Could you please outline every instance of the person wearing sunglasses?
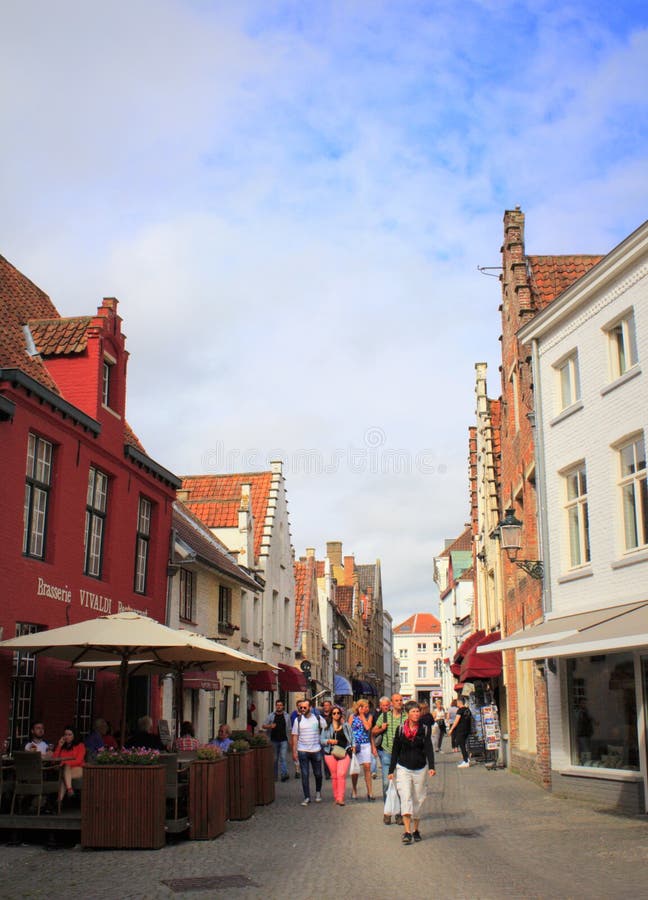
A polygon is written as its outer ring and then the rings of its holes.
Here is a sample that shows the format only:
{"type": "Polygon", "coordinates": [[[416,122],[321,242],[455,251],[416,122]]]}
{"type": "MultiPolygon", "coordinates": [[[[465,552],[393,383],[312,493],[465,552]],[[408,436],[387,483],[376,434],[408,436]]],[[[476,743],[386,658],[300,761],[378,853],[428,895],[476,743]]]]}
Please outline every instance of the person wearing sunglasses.
{"type": "Polygon", "coordinates": [[[322,731],[321,742],[324,753],[324,761],[331,774],[333,794],[335,803],[341,806],[345,806],[345,784],[351,758],[350,753],[353,747],[353,737],[350,727],[344,720],[344,713],[341,707],[334,705],[331,710],[331,723],[322,731]]]}
{"type": "Polygon", "coordinates": [[[300,805],[307,806],[311,803],[310,792],[310,768],[312,768],[315,779],[315,803],[321,802],[322,773],[322,749],[319,735],[326,724],[317,712],[312,710],[310,700],[305,699],[300,701],[297,706],[298,714],[294,721],[292,729],[292,740],[293,760],[299,763],[304,799],[300,805]]]}

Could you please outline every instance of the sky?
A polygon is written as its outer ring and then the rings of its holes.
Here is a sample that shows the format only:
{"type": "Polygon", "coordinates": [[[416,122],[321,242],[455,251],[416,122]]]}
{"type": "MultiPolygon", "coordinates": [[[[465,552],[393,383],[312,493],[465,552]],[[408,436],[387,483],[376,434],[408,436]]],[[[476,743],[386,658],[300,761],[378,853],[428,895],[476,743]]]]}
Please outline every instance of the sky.
{"type": "Polygon", "coordinates": [[[4,5],[0,49],[2,107],[0,252],[50,295],[62,316],[91,314],[106,296],[117,296],[129,352],[128,419],[151,456],[178,475],[268,469],[270,459],[283,459],[296,557],[312,546],[323,559],[326,541],[339,540],[359,564],[381,560],[384,602],[397,624],[413,612],[437,610],[432,560],[469,520],[467,428],[475,421],[474,364],[488,362],[490,396],[499,397],[499,282],[477,267],[499,267],[503,213],[519,205],[526,215],[526,250],[530,254],[606,253],[644,221],[648,204],[648,6],[633,0],[526,0],[307,2],[172,0],[114,0],[110,3],[21,1],[4,5]]]}

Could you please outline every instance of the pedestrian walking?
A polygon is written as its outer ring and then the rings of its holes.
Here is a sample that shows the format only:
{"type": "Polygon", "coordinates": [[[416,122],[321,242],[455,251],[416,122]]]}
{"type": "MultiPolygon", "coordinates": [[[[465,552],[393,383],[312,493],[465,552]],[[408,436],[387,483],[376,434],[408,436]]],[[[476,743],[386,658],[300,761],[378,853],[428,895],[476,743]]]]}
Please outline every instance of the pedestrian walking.
{"type": "MultiPolygon", "coordinates": [[[[368,802],[374,802],[371,774],[371,758],[377,754],[373,743],[372,728],[372,720],[370,714],[368,700],[360,699],[354,704],[352,713],[347,721],[351,728],[355,750],[359,763],[362,768],[366,785],[368,802]]],[[[358,775],[353,773],[351,777],[352,785],[352,799],[357,800],[357,787],[358,775]]]]}
{"type": "Polygon", "coordinates": [[[299,763],[304,798],[301,805],[306,807],[311,803],[310,790],[310,768],[312,768],[315,780],[315,803],[321,802],[322,773],[322,749],[320,739],[320,733],[325,724],[324,720],[316,713],[312,711],[310,700],[304,699],[298,703],[298,714],[292,726],[292,744],[294,761],[299,763]]]}
{"type": "Polygon", "coordinates": [[[396,785],[400,800],[404,831],[401,841],[406,845],[422,840],[419,828],[420,815],[427,793],[427,779],[435,775],[434,751],[432,745],[430,728],[420,722],[420,709],[418,703],[412,701],[405,704],[406,722],[396,730],[393,743],[389,773],[389,780],[396,779],[396,785]]]}
{"type": "Polygon", "coordinates": [[[261,727],[269,733],[270,740],[274,750],[274,777],[276,781],[280,776],[282,782],[289,780],[287,765],[288,739],[292,729],[290,718],[285,710],[284,702],[277,700],[275,706],[275,711],[267,717],[261,727]]]}
{"type": "Polygon", "coordinates": [[[467,748],[467,741],[471,731],[471,726],[472,716],[467,706],[463,697],[457,698],[457,713],[450,731],[451,739],[454,734],[456,742],[464,760],[458,764],[458,768],[466,768],[470,766],[467,748]]]}
{"type": "Polygon", "coordinates": [[[353,737],[350,727],[344,720],[344,712],[340,706],[333,706],[331,712],[331,723],[325,727],[321,734],[321,742],[324,754],[324,761],[331,776],[333,793],[335,803],[340,806],[345,806],[345,784],[353,750],[353,737]]]}
{"type": "MultiPolygon", "coordinates": [[[[388,776],[394,737],[397,729],[404,723],[406,716],[403,710],[403,697],[398,693],[394,693],[391,698],[391,708],[386,717],[381,715],[378,722],[374,728],[374,734],[382,734],[382,740],[379,751],[382,769],[383,801],[386,797],[389,782],[388,776]]],[[[390,815],[383,814],[384,825],[390,825],[392,820],[390,815]]],[[[396,824],[400,824],[402,820],[400,814],[396,816],[396,824]]]]}
{"type": "Polygon", "coordinates": [[[442,746],[443,738],[446,732],[446,712],[440,699],[436,699],[432,713],[434,721],[434,726],[436,730],[436,737],[433,729],[433,745],[435,752],[442,752],[442,746]]]}
{"type": "Polygon", "coordinates": [[[457,713],[457,702],[455,698],[451,703],[447,711],[446,720],[446,728],[451,740],[451,751],[454,753],[458,752],[458,749],[456,741],[456,736],[453,730],[453,726],[457,713]]]}

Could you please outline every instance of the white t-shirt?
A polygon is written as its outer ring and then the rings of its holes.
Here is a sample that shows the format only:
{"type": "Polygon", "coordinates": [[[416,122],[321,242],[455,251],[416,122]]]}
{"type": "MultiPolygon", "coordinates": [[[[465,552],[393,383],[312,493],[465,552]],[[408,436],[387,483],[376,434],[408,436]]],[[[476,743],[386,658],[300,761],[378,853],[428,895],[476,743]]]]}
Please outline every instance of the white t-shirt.
{"type": "Polygon", "coordinates": [[[298,735],[297,750],[304,752],[314,752],[321,751],[319,718],[312,712],[308,716],[302,715],[295,718],[292,730],[292,735],[298,735]]]}

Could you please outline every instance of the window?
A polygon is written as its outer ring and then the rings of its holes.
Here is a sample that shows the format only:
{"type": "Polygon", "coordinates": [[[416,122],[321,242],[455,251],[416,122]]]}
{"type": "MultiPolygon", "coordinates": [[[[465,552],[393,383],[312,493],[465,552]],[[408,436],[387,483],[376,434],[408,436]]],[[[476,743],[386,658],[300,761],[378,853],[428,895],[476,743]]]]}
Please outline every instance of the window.
{"type": "Polygon", "coordinates": [[[96,670],[92,668],[83,668],[78,671],[77,679],[76,702],[76,727],[81,736],[87,736],[92,730],[96,675],[96,670]]]}
{"type": "Polygon", "coordinates": [[[607,328],[610,369],[610,374],[612,379],[618,378],[638,362],[634,316],[632,311],[607,328]]]}
{"type": "Polygon", "coordinates": [[[588,517],[587,481],[585,465],[581,465],[565,475],[566,500],[565,507],[569,538],[569,560],[571,569],[590,562],[589,524],[588,517]]]}
{"type": "Polygon", "coordinates": [[[407,659],[408,655],[408,651],[406,648],[403,648],[399,649],[399,658],[402,659],[407,659]]]}
{"type": "Polygon", "coordinates": [[[421,642],[417,643],[417,651],[420,652],[426,652],[427,650],[427,643],[425,642],[421,642]]]}
{"type": "MultiPolygon", "coordinates": [[[[13,677],[10,712],[9,733],[12,744],[11,749],[23,749],[25,744],[29,740],[33,706],[34,686],[36,671],[36,655],[26,652],[14,652],[13,657],[13,677]]],[[[36,633],[43,630],[41,626],[34,624],[17,622],[16,627],[16,637],[36,633]]]]}
{"type": "Polygon", "coordinates": [[[194,573],[184,568],[180,568],[180,587],[179,610],[179,615],[182,620],[193,622],[194,620],[195,590],[195,578],[194,573]]]}
{"type": "Polygon", "coordinates": [[[408,681],[408,668],[406,667],[402,667],[401,665],[400,670],[400,679],[402,683],[407,683],[408,681]]]}
{"type": "Polygon", "coordinates": [[[85,529],[85,550],[84,573],[97,578],[101,577],[103,558],[103,541],[107,502],[108,476],[91,466],[89,472],[85,529]]]}
{"type": "Polygon", "coordinates": [[[579,657],[568,660],[568,699],[570,720],[572,765],[590,767],[639,771],[639,758],[634,661],[631,653],[579,657]]]}
{"type": "Polygon", "coordinates": [[[417,676],[419,679],[423,679],[427,678],[427,663],[419,662],[417,668],[417,676]]]}
{"type": "Polygon", "coordinates": [[[104,406],[109,407],[111,398],[111,375],[112,365],[104,360],[103,367],[102,394],[102,402],[104,406]]]}
{"type": "Polygon", "coordinates": [[[272,639],[274,643],[280,643],[280,633],[281,635],[279,619],[279,607],[278,592],[273,590],[272,599],[272,639]]]}
{"type": "Polygon", "coordinates": [[[291,628],[291,617],[290,613],[291,609],[291,602],[289,598],[284,598],[284,619],[283,623],[284,633],[284,643],[286,647],[291,647],[294,641],[294,626],[291,628]]]}
{"type": "Polygon", "coordinates": [[[512,416],[513,433],[517,433],[520,429],[519,408],[519,392],[517,371],[513,371],[510,376],[511,394],[512,416]]]}
{"type": "Polygon", "coordinates": [[[245,638],[249,638],[248,607],[248,595],[246,591],[241,591],[241,598],[240,602],[241,606],[241,636],[245,638]]]}
{"type": "Polygon", "coordinates": [[[559,387],[559,412],[572,405],[580,399],[580,384],[577,353],[574,353],[556,365],[559,387]]]}
{"type": "Polygon", "coordinates": [[[646,460],[644,439],[643,435],[619,448],[620,470],[620,482],[625,550],[633,550],[648,543],[648,503],[646,473],[646,460]]]}
{"type": "Polygon", "coordinates": [[[138,514],[136,543],[135,564],[134,592],[144,594],[146,590],[147,570],[147,564],[149,551],[149,547],[152,505],[150,501],[140,496],[138,514]]]}
{"type": "Polygon", "coordinates": [[[46,520],[52,469],[52,444],[30,433],[28,439],[24,509],[23,554],[38,558],[44,558],[45,552],[46,520]]]}
{"type": "Polygon", "coordinates": [[[219,597],[218,620],[219,626],[231,624],[232,611],[231,606],[232,595],[231,588],[221,585],[219,588],[219,597]]]}

